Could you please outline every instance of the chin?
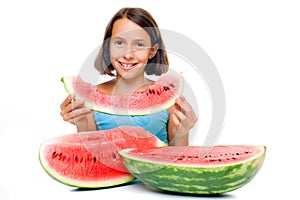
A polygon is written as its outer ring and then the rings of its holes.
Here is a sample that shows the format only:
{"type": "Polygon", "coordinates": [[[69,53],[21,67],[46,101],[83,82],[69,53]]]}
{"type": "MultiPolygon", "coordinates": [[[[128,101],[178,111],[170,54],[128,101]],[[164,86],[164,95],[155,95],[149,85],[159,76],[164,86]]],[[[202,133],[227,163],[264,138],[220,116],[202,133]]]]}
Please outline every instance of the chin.
{"type": "Polygon", "coordinates": [[[144,72],[145,68],[143,67],[136,67],[130,70],[126,70],[120,69],[116,70],[118,75],[123,78],[126,79],[133,79],[137,78],[141,76],[144,76],[144,72]]]}
{"type": "Polygon", "coordinates": [[[127,80],[133,79],[139,76],[138,74],[133,71],[135,70],[131,70],[127,71],[122,71],[118,72],[118,75],[124,79],[129,79],[127,80]]]}

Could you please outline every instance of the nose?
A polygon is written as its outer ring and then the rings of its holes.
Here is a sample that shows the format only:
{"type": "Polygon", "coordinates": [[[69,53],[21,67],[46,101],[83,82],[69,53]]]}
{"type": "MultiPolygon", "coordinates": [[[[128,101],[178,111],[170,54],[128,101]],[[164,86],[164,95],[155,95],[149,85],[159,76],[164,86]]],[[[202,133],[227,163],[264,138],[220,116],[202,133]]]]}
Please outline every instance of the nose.
{"type": "Polygon", "coordinates": [[[127,51],[122,55],[124,59],[129,60],[133,59],[134,57],[134,50],[129,50],[127,51]]]}

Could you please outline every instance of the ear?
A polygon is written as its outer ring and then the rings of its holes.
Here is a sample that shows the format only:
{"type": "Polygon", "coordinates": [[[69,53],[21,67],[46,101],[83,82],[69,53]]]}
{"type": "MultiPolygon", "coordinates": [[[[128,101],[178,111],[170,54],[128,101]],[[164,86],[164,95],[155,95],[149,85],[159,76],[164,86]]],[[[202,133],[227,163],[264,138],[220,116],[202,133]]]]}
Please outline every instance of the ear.
{"type": "Polygon", "coordinates": [[[151,50],[149,55],[149,59],[152,59],[156,54],[158,50],[159,46],[157,43],[151,48],[151,50]]]}

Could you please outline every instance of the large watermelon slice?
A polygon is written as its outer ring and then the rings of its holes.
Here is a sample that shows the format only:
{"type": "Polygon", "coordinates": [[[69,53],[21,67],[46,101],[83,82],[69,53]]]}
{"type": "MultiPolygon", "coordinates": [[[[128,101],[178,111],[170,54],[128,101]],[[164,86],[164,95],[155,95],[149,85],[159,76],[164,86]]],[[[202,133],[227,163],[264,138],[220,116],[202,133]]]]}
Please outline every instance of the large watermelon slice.
{"type": "Polygon", "coordinates": [[[229,192],[239,188],[243,186],[253,179],[263,164],[266,148],[262,146],[228,145],[230,146],[215,146],[211,149],[205,148],[198,146],[173,146],[153,148],[131,149],[124,149],[119,152],[127,169],[136,177],[146,184],[163,190],[183,193],[206,194],[219,194],[229,192]],[[206,152],[204,156],[203,152],[206,152]]]}
{"type": "Polygon", "coordinates": [[[90,83],[84,81],[78,76],[68,76],[62,77],[61,81],[63,82],[65,88],[68,93],[76,93],[76,97],[85,99],[85,106],[94,110],[112,114],[125,115],[142,115],[154,113],[164,110],[170,107],[175,103],[175,99],[181,95],[183,90],[183,79],[182,74],[173,71],[168,73],[161,76],[155,83],[148,86],[146,90],[133,92],[132,94],[127,96],[120,94],[115,94],[112,96],[108,95],[101,91],[95,86],[90,83]]]}
{"type": "Polygon", "coordinates": [[[96,131],[68,134],[51,139],[41,144],[39,151],[39,157],[41,165],[46,172],[53,178],[58,181],[67,185],[82,188],[97,188],[117,185],[128,182],[135,178],[125,169],[118,152],[122,149],[131,147],[144,148],[166,145],[153,135],[142,128],[126,126],[122,126],[110,130],[96,131]]]}

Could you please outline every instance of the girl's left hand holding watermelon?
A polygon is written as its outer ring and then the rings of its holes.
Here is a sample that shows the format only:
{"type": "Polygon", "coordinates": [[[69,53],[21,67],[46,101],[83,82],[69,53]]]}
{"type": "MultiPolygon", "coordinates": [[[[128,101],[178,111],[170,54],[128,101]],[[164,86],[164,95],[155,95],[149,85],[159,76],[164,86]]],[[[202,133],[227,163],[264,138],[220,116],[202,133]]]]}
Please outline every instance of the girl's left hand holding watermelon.
{"type": "Polygon", "coordinates": [[[169,110],[170,114],[169,125],[168,123],[169,137],[170,145],[174,145],[179,146],[184,145],[188,145],[188,138],[190,129],[192,129],[196,123],[198,119],[198,118],[194,111],[192,107],[185,98],[183,95],[176,100],[174,107],[173,105],[169,110]]]}

